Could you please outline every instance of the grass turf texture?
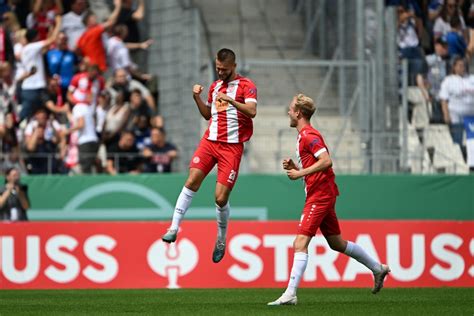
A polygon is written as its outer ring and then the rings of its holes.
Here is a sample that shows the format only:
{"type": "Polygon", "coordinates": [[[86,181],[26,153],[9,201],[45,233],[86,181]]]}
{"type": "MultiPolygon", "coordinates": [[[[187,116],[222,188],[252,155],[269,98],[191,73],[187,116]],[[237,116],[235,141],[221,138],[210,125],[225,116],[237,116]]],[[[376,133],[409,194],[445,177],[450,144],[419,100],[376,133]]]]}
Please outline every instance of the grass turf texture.
{"type": "Polygon", "coordinates": [[[266,306],[266,303],[275,299],[282,293],[282,289],[196,289],[174,290],[0,290],[0,315],[56,315],[60,314],[103,315],[136,314],[165,315],[237,315],[241,316],[256,315],[474,315],[474,288],[430,288],[384,289],[377,295],[371,294],[369,289],[329,289],[301,289],[298,294],[298,306],[266,306]]]}

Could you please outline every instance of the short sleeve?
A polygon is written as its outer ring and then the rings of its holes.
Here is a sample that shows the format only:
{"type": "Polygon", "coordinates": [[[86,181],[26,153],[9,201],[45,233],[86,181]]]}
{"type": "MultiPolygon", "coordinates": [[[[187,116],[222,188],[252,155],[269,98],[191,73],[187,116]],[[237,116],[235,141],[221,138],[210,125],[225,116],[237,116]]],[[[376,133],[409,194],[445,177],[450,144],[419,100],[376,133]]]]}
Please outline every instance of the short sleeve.
{"type": "Polygon", "coordinates": [[[255,85],[252,81],[249,80],[244,87],[244,93],[245,103],[250,102],[258,103],[257,102],[257,89],[255,85]]]}
{"type": "Polygon", "coordinates": [[[311,152],[315,158],[318,158],[323,152],[327,152],[327,150],[320,136],[316,134],[310,133],[311,134],[307,134],[304,138],[304,143],[307,150],[311,152]]]}
{"type": "Polygon", "coordinates": [[[439,98],[442,100],[446,101],[449,100],[449,81],[450,83],[449,77],[446,77],[442,82],[439,94],[439,98]]]}

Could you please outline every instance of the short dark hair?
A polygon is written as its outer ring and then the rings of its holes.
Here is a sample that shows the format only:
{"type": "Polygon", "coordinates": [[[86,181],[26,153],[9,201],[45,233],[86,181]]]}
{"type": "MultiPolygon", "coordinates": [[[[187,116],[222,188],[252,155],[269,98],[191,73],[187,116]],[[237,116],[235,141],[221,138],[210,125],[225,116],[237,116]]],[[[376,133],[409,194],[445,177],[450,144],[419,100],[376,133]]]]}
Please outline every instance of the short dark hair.
{"type": "Polygon", "coordinates": [[[217,54],[217,60],[218,60],[222,62],[228,61],[227,62],[235,63],[236,59],[236,57],[235,53],[231,50],[227,48],[223,48],[219,50],[217,54]]]}
{"type": "Polygon", "coordinates": [[[25,36],[25,37],[28,42],[29,43],[33,42],[38,35],[38,31],[35,29],[27,29],[25,36]]]}

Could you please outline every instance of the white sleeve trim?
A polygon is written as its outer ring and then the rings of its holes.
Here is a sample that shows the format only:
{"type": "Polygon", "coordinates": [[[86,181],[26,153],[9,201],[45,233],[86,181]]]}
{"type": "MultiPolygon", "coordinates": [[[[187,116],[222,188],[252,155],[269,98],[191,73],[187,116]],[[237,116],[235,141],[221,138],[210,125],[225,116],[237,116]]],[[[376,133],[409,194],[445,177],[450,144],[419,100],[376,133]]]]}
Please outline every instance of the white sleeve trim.
{"type": "Polygon", "coordinates": [[[321,149],[317,151],[314,155],[315,158],[319,158],[317,157],[323,153],[323,152],[327,152],[326,148],[321,148],[321,149]]]}
{"type": "Polygon", "coordinates": [[[207,107],[211,107],[213,105],[209,102],[207,102],[206,105],[207,107]]]}
{"type": "Polygon", "coordinates": [[[254,98],[246,98],[244,102],[247,103],[248,102],[252,102],[257,103],[257,100],[254,98]]]}

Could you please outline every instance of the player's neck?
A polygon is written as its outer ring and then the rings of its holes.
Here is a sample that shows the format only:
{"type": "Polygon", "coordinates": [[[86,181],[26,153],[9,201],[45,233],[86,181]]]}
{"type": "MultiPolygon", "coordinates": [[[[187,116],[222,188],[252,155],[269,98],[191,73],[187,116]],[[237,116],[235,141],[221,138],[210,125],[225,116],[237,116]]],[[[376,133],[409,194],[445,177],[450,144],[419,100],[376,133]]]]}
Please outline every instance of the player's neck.
{"type": "Polygon", "coordinates": [[[298,131],[298,132],[302,132],[300,131],[307,126],[311,125],[309,121],[302,119],[300,121],[299,119],[296,127],[298,131]]]}

